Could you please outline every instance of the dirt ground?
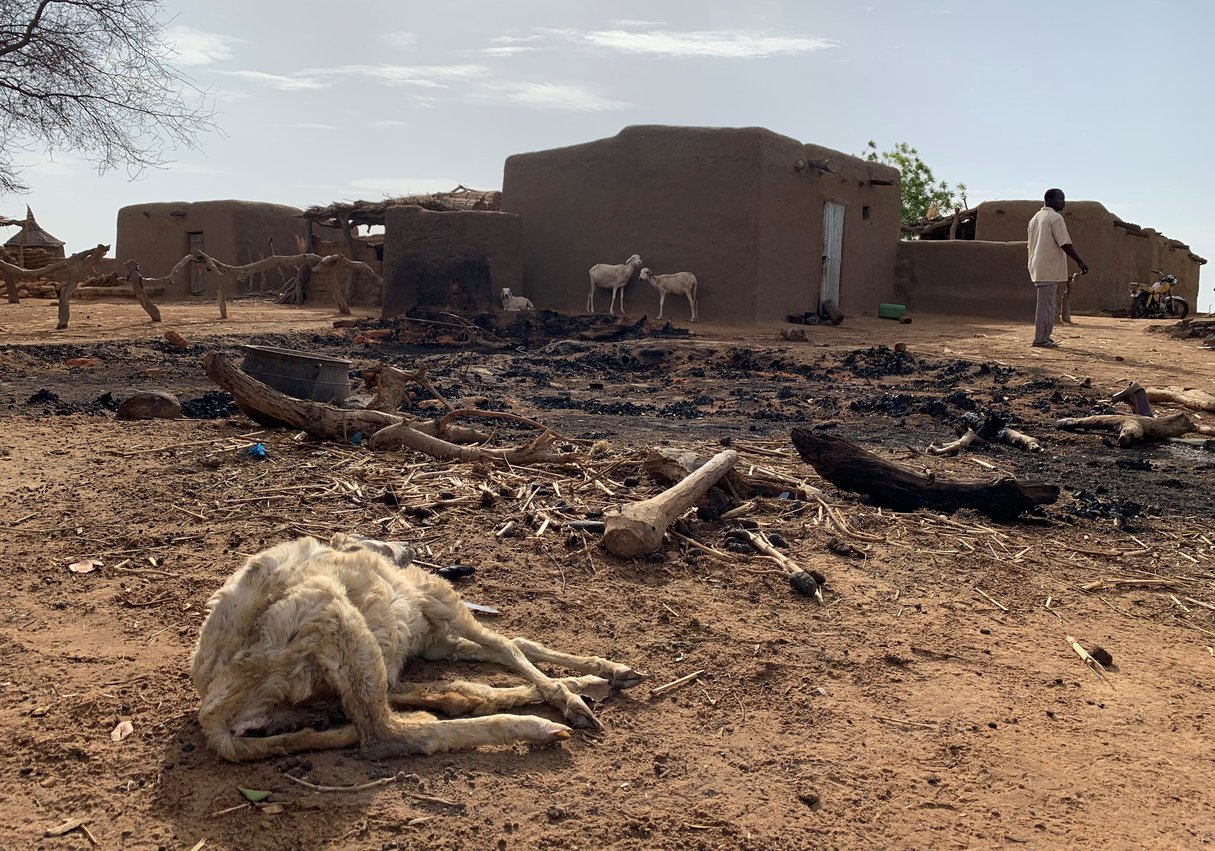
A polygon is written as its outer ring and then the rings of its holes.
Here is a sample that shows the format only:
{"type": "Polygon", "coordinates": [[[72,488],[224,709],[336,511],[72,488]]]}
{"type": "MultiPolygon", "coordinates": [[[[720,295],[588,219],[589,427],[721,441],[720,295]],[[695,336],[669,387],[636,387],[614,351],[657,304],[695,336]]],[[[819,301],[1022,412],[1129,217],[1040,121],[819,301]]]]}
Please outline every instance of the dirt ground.
{"type": "MultiPolygon", "coordinates": [[[[100,847],[142,849],[681,848],[1205,847],[1215,842],[1214,676],[1215,672],[1215,452],[1174,444],[1119,449],[1098,436],[1057,432],[1054,418],[1115,410],[1105,400],[1125,382],[1210,388],[1215,351],[1150,330],[1152,323],[1084,317],[1059,330],[1060,350],[1031,349],[1029,325],[918,315],[911,326],[858,317],[787,343],[777,329],[697,325],[686,338],[647,324],[632,338],[592,341],[575,332],[500,350],[398,338],[358,345],[330,311],[236,301],[224,323],[211,305],[166,305],[156,327],[133,304],[78,304],[70,330],[56,333],[53,301],[0,306],[0,544],[6,605],[0,615],[0,716],[7,740],[0,759],[0,848],[91,848],[82,828],[47,838],[45,831],[79,818],[100,847]],[[605,655],[651,673],[653,679],[596,707],[605,730],[545,750],[510,747],[371,763],[351,749],[234,766],[217,760],[200,738],[187,661],[208,596],[251,552],[293,536],[341,530],[414,541],[429,564],[473,564],[476,575],[457,584],[467,600],[500,608],[494,627],[572,651],[605,655]],[[425,364],[444,397],[537,418],[572,439],[607,442],[589,472],[441,464],[407,453],[374,454],[360,445],[318,444],[250,422],[202,374],[203,351],[260,342],[347,356],[356,366],[425,364]],[[788,497],[757,500],[747,516],[787,540],[789,555],[828,577],[823,605],[796,595],[769,562],[749,553],[706,554],[671,540],[659,561],[619,561],[562,523],[659,490],[637,468],[645,448],[663,445],[713,453],[728,442],[745,468],[763,468],[791,482],[788,497]],[[988,475],[977,463],[1062,487],[1060,501],[1013,524],[975,515],[897,514],[864,506],[823,482],[792,452],[788,429],[803,423],[834,430],[902,462],[955,474],[988,475]],[[1041,455],[998,446],[950,460],[923,454],[928,442],[948,440],[963,411],[999,412],[1045,443],[1041,455]],[[116,421],[113,403],[131,388],[170,390],[190,415],[174,421],[116,421]],[[1116,665],[1099,678],[1070,650],[1066,635],[1107,648],[1116,665]],[[1167,579],[1167,587],[1083,591],[1081,585],[1105,578],[1167,579]],[[313,793],[285,775],[332,787],[397,776],[398,781],[356,792],[313,793]],[[699,680],[656,696],[652,688],[699,670],[699,680]],[[266,804],[247,806],[237,787],[271,792],[266,804]],[[193,343],[184,351],[159,340],[170,327],[193,343]],[[849,559],[827,548],[834,537],[866,556],[849,559]],[[823,488],[823,501],[796,498],[797,485],[823,488]],[[511,519],[520,535],[495,535],[511,519]],[[246,454],[260,440],[266,459],[246,454]]],[[[416,663],[409,674],[513,681],[498,669],[416,663]]],[[[684,529],[710,548],[724,551],[726,523],[706,515],[684,529]]],[[[518,442],[528,432],[501,426],[498,443],[518,442]]],[[[432,405],[421,392],[408,404],[419,415],[432,405]]]]}

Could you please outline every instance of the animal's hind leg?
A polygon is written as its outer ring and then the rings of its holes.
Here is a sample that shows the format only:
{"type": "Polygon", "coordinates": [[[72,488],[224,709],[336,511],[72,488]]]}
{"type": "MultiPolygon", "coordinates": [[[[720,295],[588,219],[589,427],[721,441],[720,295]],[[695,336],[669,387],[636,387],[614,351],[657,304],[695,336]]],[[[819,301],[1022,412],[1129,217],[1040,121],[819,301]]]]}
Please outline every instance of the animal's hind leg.
{"type": "Polygon", "coordinates": [[[698,313],[696,299],[690,290],[687,295],[690,307],[691,315],[691,321],[696,321],[698,317],[698,313]]]}
{"type": "MultiPolygon", "coordinates": [[[[637,685],[649,677],[625,665],[595,656],[585,656],[563,653],[526,638],[517,637],[510,640],[520,649],[529,661],[559,665],[568,669],[603,678],[614,688],[626,689],[637,685]]],[[[424,659],[436,660],[489,662],[498,661],[496,657],[489,653],[479,644],[464,638],[457,638],[432,645],[421,654],[424,659]]]]}
{"type": "Polygon", "coordinates": [[[595,656],[584,656],[569,654],[554,650],[538,642],[517,636],[512,640],[530,661],[560,665],[569,669],[589,674],[593,674],[607,679],[613,688],[627,689],[637,685],[648,677],[625,665],[595,656]]]}
{"type": "MultiPolygon", "coordinates": [[[[435,711],[451,716],[465,715],[484,716],[515,707],[546,702],[545,698],[533,684],[511,687],[494,687],[483,684],[457,680],[453,681],[411,684],[389,695],[389,702],[397,707],[435,711]]],[[[602,700],[609,694],[610,687],[606,679],[590,674],[579,677],[564,678],[559,681],[576,694],[602,700]]]]}

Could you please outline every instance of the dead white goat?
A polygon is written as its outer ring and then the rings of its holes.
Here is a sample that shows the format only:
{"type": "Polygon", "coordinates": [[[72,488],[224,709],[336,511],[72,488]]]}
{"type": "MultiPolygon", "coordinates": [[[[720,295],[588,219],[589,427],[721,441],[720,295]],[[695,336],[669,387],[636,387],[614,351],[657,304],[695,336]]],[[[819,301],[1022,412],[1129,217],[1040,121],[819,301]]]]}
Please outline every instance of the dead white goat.
{"type": "Polygon", "coordinates": [[[540,717],[495,712],[536,702],[556,706],[572,726],[599,728],[599,723],[580,695],[603,698],[611,687],[629,688],[644,678],[629,667],[597,657],[568,655],[523,638],[510,639],[478,624],[447,581],[410,565],[414,553],[409,546],[337,533],[328,544],[304,537],[254,554],[213,596],[191,661],[193,681],[201,697],[199,721],[207,743],[225,759],[241,762],[305,750],[360,746],[371,757],[439,752],[515,742],[546,743],[569,737],[569,726],[540,717]],[[462,681],[413,684],[399,681],[402,666],[411,658],[494,662],[518,672],[529,684],[503,689],[462,681]],[[329,729],[296,729],[278,733],[294,707],[325,696],[337,696],[350,723],[329,729]],[[534,663],[558,665],[586,675],[557,679],[545,674],[534,663]],[[425,711],[395,712],[393,707],[485,716],[442,721],[425,711]]]}
{"type": "Polygon", "coordinates": [[[612,297],[608,312],[613,314],[617,294],[619,291],[622,316],[625,312],[623,297],[623,290],[644,264],[642,258],[635,253],[623,264],[614,265],[608,264],[596,264],[589,269],[590,281],[590,289],[587,305],[587,313],[594,313],[594,297],[596,288],[612,290],[612,297]]]}
{"type": "Polygon", "coordinates": [[[692,323],[698,320],[697,279],[692,273],[682,272],[659,275],[654,275],[649,268],[643,268],[640,273],[640,279],[652,284],[658,291],[660,295],[660,307],[657,319],[662,319],[666,294],[681,294],[686,296],[690,306],[692,323]]]}
{"type": "Polygon", "coordinates": [[[518,297],[513,295],[510,288],[503,288],[501,291],[501,297],[502,309],[505,311],[535,311],[533,303],[525,297],[518,297]]]}

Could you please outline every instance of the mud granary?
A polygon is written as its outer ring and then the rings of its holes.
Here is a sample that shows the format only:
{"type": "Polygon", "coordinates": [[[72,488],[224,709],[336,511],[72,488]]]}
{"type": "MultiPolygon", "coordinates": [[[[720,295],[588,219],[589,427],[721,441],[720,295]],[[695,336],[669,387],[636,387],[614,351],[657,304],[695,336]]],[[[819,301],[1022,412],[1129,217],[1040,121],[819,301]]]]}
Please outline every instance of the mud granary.
{"type": "MultiPolygon", "coordinates": [[[[195,202],[166,202],[139,204],[120,208],[117,219],[117,241],[115,255],[120,261],[135,259],[145,277],[165,276],[187,253],[202,251],[229,265],[243,265],[276,254],[295,254],[307,231],[300,209],[286,205],[236,200],[214,200],[195,202]]],[[[170,298],[198,295],[213,296],[216,282],[198,266],[192,266],[189,278],[180,291],[171,286],[165,293],[170,298]]],[[[270,272],[248,279],[244,285],[247,291],[278,290],[285,282],[280,272],[270,272]]]]}
{"type": "MultiPolygon", "coordinates": [[[[511,156],[505,163],[502,210],[522,217],[523,291],[539,307],[571,311],[584,310],[590,285],[588,268],[597,263],[621,263],[635,253],[657,274],[688,270],[698,277],[701,318],[726,321],[771,321],[818,308],[821,299],[835,298],[845,312],[873,312],[890,294],[899,236],[899,171],[759,128],[734,129],[631,125],[613,137],[569,147],[511,156]]],[[[634,278],[624,292],[629,313],[657,313],[658,295],[652,288],[634,278]]],[[[668,299],[668,310],[685,319],[686,304],[668,299]]]]}
{"type": "MultiPolygon", "coordinates": [[[[1029,219],[1042,208],[1042,201],[1024,200],[987,201],[972,209],[916,227],[920,239],[900,243],[894,298],[918,311],[1017,319],[1033,315],[1035,295],[1026,270],[1026,236],[1029,219]]],[[[1155,281],[1155,270],[1178,277],[1178,293],[1196,308],[1200,269],[1207,262],[1183,243],[1119,218],[1097,201],[1067,201],[1063,214],[1074,246],[1090,267],[1090,274],[1077,280],[1072,289],[1072,312],[1111,313],[1128,309],[1130,283],[1155,281]]]]}

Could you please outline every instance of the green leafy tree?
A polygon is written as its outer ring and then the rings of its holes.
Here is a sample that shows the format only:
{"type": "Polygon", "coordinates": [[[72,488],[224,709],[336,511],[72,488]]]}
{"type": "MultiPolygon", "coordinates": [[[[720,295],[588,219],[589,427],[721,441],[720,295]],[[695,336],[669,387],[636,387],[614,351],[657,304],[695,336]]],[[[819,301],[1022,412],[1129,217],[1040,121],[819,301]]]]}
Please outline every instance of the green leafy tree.
{"type": "Polygon", "coordinates": [[[870,140],[862,157],[868,161],[882,163],[899,169],[901,176],[901,220],[905,225],[929,218],[935,218],[967,207],[965,184],[959,183],[952,185],[944,181],[937,181],[933,172],[920,157],[916,148],[904,142],[897,143],[889,150],[880,152],[875,142],[870,140]]]}

